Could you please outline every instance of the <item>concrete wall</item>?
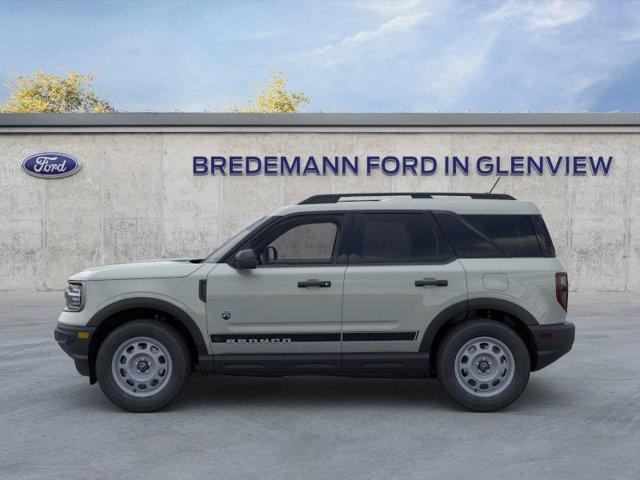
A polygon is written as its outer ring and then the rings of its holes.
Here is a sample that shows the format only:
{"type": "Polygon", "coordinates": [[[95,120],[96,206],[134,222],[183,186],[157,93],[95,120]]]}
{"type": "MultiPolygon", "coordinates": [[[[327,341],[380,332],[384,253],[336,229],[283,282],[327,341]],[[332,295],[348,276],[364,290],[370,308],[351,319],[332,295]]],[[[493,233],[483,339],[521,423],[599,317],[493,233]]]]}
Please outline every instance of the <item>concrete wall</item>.
{"type": "Polygon", "coordinates": [[[135,133],[0,133],[0,289],[62,289],[69,275],[92,265],[167,257],[196,257],[205,255],[226,237],[268,212],[316,193],[362,191],[487,191],[496,177],[438,175],[429,177],[371,175],[327,177],[232,177],[192,176],[192,155],[362,155],[504,155],[613,155],[615,159],[609,176],[583,177],[551,176],[503,177],[496,191],[512,193],[516,198],[533,200],[541,208],[560,254],[567,264],[573,289],[585,291],[606,290],[640,290],[640,136],[636,133],[470,133],[135,133]],[[80,173],[64,179],[46,180],[25,175],[20,164],[28,155],[43,151],[60,151],[76,156],[83,164],[80,173]]]}

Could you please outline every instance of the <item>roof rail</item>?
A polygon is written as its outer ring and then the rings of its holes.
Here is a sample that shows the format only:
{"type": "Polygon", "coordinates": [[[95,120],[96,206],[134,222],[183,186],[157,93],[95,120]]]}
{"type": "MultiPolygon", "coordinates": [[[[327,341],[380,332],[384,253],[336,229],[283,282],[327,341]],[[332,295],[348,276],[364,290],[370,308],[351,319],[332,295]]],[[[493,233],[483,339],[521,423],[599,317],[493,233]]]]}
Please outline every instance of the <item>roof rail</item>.
{"type": "Polygon", "coordinates": [[[414,199],[431,199],[434,197],[443,197],[447,196],[454,197],[468,197],[474,199],[511,200],[515,200],[515,198],[508,194],[480,193],[439,192],[368,192],[366,193],[323,194],[311,196],[299,203],[300,205],[307,204],[317,204],[338,203],[342,198],[365,197],[390,197],[401,196],[410,197],[414,199]]]}

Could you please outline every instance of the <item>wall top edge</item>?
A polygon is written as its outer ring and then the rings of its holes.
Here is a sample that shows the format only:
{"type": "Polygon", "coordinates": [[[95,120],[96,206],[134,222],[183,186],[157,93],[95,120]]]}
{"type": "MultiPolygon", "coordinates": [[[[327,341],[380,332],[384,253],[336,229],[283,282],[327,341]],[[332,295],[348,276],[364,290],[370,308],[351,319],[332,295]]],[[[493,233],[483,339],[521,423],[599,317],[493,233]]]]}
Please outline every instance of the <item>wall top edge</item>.
{"type": "Polygon", "coordinates": [[[640,113],[430,113],[294,113],[288,114],[230,113],[118,113],[0,113],[0,128],[38,128],[57,127],[61,128],[94,127],[172,127],[267,128],[276,129],[283,128],[336,127],[359,128],[368,127],[391,128],[432,127],[447,129],[459,127],[640,127],[640,113]]]}
{"type": "Polygon", "coordinates": [[[627,126],[547,127],[543,126],[531,127],[420,127],[200,127],[99,127],[0,127],[0,135],[17,135],[40,134],[46,135],[115,134],[198,134],[214,133],[223,134],[395,134],[541,134],[549,135],[560,134],[623,134],[640,135],[640,127],[627,126]]]}

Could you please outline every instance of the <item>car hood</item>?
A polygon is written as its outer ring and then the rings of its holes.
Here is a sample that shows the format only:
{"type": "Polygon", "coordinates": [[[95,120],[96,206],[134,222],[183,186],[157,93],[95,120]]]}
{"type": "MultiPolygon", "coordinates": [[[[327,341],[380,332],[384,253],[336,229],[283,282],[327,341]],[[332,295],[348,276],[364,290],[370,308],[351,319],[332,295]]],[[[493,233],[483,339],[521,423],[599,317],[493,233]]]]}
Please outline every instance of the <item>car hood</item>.
{"type": "Polygon", "coordinates": [[[195,271],[203,265],[196,260],[186,259],[167,259],[163,260],[107,265],[91,268],[75,274],[68,279],[74,281],[110,280],[129,279],[172,278],[186,277],[195,271]]]}

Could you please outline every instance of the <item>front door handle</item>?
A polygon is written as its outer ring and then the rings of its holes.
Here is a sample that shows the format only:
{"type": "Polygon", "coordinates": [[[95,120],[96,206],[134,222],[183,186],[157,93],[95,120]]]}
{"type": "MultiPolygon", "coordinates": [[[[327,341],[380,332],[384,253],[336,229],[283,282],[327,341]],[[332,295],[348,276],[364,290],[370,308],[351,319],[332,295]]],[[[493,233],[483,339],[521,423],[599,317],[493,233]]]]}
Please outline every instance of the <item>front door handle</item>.
{"type": "Polygon", "coordinates": [[[298,288],[315,287],[326,288],[331,287],[331,281],[323,281],[315,279],[308,279],[310,280],[303,281],[299,281],[297,284],[298,288]]]}
{"type": "Polygon", "coordinates": [[[417,287],[432,286],[436,286],[440,287],[444,286],[448,286],[448,280],[444,279],[427,278],[423,278],[425,279],[415,281],[415,286],[417,287]]]}

